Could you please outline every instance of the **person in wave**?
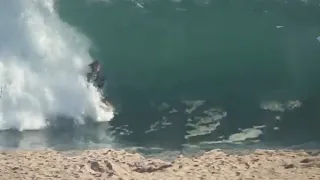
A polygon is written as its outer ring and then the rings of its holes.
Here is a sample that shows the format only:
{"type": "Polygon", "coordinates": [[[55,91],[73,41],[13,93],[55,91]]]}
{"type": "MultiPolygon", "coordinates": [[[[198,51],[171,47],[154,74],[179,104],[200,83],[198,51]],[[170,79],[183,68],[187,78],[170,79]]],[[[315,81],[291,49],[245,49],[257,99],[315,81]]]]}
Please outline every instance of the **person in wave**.
{"type": "Polygon", "coordinates": [[[102,90],[104,86],[105,81],[105,77],[102,75],[101,70],[101,66],[99,62],[100,61],[95,60],[95,61],[89,64],[90,70],[89,74],[88,72],[87,75],[87,80],[89,83],[93,83],[98,89],[102,90]]]}
{"type": "MultiPolygon", "coordinates": [[[[101,91],[103,91],[105,83],[105,78],[102,73],[101,70],[101,66],[99,62],[99,61],[96,60],[94,61],[88,65],[90,68],[90,72],[87,73],[87,81],[88,83],[92,83],[95,86],[101,91]]],[[[107,98],[103,97],[101,100],[101,102],[102,102],[110,108],[114,109],[114,106],[109,102],[108,102],[107,98]]]]}

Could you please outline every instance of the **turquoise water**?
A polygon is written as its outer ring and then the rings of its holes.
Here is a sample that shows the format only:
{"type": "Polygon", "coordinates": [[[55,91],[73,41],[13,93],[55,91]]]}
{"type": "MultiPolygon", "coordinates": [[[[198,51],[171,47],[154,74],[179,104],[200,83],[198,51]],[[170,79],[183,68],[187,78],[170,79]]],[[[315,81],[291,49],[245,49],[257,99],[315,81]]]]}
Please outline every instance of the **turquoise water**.
{"type": "MultiPolygon", "coordinates": [[[[61,17],[84,32],[93,42],[94,46],[92,50],[93,56],[103,62],[105,66],[105,71],[109,78],[110,86],[113,84],[143,91],[145,95],[167,97],[169,95],[175,98],[211,99],[215,96],[221,96],[220,101],[226,101],[225,96],[250,96],[256,98],[302,98],[318,91],[317,75],[319,52],[319,43],[316,39],[319,35],[319,6],[314,2],[307,3],[296,1],[291,1],[287,3],[279,1],[208,1],[209,3],[186,1],[175,3],[171,1],[146,1],[142,8],[132,1],[110,1],[109,3],[84,1],[61,1],[59,6],[61,17]]],[[[116,93],[122,93],[125,88],[119,88],[116,93]]]]}
{"type": "Polygon", "coordinates": [[[101,61],[107,81],[107,85],[104,91],[108,99],[116,108],[117,114],[110,123],[95,123],[77,126],[63,122],[61,126],[37,132],[2,132],[0,144],[9,147],[20,147],[22,142],[46,142],[48,146],[65,149],[96,147],[133,145],[142,147],[151,146],[179,149],[192,145],[200,146],[204,148],[238,146],[244,145],[255,147],[273,147],[298,145],[315,147],[320,140],[320,125],[318,109],[320,102],[320,82],[318,78],[320,74],[320,34],[320,0],[314,0],[200,0],[111,0],[107,1],[97,0],[60,0],[55,3],[61,19],[89,38],[93,44],[89,52],[93,58],[101,61]],[[46,137],[46,141],[39,138],[46,137]]]}
{"type": "MultiPolygon", "coordinates": [[[[317,109],[319,102],[319,75],[320,43],[317,39],[320,35],[320,12],[319,1],[266,1],[262,0],[230,1],[221,0],[203,1],[86,1],[59,1],[59,10],[61,17],[89,37],[93,41],[92,56],[103,63],[108,82],[106,93],[111,101],[118,107],[119,113],[111,123],[117,126],[126,124],[133,133],[123,139],[141,143],[180,144],[192,142],[228,140],[234,134],[255,126],[266,126],[261,129],[260,141],[273,141],[292,144],[319,140],[319,125],[317,109]],[[204,111],[213,107],[220,108],[228,114],[219,121],[220,125],[209,133],[189,138],[188,131],[195,126],[187,127],[189,120],[198,126],[204,111]],[[203,107],[189,114],[184,112],[187,106],[183,105],[182,100],[206,100],[203,107]],[[158,121],[163,123],[163,117],[173,124],[146,134],[151,124],[158,121]],[[164,102],[175,109],[179,112],[171,114],[167,111],[160,111],[155,107],[164,102]],[[299,101],[299,108],[284,108],[290,101],[299,101]]],[[[213,127],[207,124],[203,127],[213,127]]]]}

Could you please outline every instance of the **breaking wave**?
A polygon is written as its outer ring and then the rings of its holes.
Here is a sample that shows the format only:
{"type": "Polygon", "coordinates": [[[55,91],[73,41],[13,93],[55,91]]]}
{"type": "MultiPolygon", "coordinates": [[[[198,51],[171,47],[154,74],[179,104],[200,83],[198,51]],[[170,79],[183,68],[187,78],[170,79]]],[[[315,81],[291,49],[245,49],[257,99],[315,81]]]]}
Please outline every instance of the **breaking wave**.
{"type": "Polygon", "coordinates": [[[107,110],[101,107],[101,95],[97,89],[91,85],[87,84],[85,78],[86,67],[92,60],[89,54],[89,50],[91,45],[90,41],[75,29],[61,20],[54,8],[54,0],[17,0],[13,1],[0,1],[0,84],[1,88],[0,99],[0,129],[7,129],[30,130],[45,128],[47,126],[59,116],[75,119],[76,123],[85,123],[86,118],[94,119],[96,121],[108,121],[114,117],[112,107],[107,110]]]}

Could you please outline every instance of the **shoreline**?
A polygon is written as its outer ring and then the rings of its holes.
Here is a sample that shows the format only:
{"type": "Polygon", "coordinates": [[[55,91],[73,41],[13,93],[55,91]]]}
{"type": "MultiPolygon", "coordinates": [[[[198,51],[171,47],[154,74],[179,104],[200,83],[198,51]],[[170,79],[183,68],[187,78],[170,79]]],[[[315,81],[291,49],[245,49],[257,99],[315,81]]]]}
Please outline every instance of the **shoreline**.
{"type": "MultiPolygon", "coordinates": [[[[96,150],[86,150],[74,156],[69,156],[64,152],[60,152],[52,150],[27,150],[5,151],[0,151],[0,170],[3,179],[63,179],[68,180],[79,179],[83,180],[108,179],[137,180],[136,179],[150,180],[161,180],[194,179],[212,180],[217,179],[221,180],[252,179],[262,180],[267,179],[289,179],[291,180],[320,179],[320,154],[311,155],[303,151],[283,150],[257,150],[238,154],[228,153],[218,149],[209,151],[197,156],[187,157],[181,155],[172,161],[165,161],[154,158],[146,158],[138,153],[128,152],[124,150],[102,149],[96,150]]],[[[72,153],[72,150],[67,153],[72,153]]]]}

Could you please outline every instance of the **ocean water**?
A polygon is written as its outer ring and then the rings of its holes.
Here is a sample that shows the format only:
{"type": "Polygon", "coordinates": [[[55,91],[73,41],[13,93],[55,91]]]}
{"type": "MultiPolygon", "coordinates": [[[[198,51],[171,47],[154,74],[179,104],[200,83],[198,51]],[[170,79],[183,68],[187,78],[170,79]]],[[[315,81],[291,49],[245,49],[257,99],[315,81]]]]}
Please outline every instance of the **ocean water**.
{"type": "Polygon", "coordinates": [[[6,1],[2,0],[0,6],[0,84],[2,88],[0,102],[0,145],[4,148],[32,148],[49,147],[61,150],[66,149],[80,149],[106,147],[135,147],[143,151],[157,152],[163,149],[194,151],[201,149],[224,148],[277,148],[281,147],[298,148],[319,148],[320,134],[320,116],[318,109],[320,102],[320,82],[318,78],[320,74],[320,0],[155,0],[28,0],[6,1]],[[102,63],[107,82],[102,94],[91,85],[85,84],[86,65],[96,58],[102,63]],[[99,97],[104,95],[113,106],[107,111],[100,107],[99,97]]]}

